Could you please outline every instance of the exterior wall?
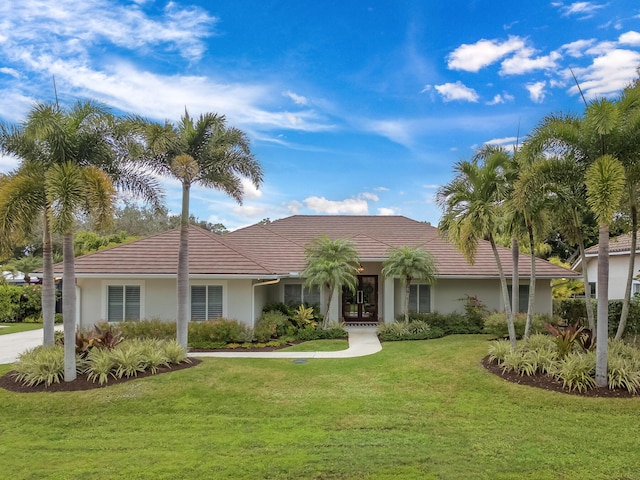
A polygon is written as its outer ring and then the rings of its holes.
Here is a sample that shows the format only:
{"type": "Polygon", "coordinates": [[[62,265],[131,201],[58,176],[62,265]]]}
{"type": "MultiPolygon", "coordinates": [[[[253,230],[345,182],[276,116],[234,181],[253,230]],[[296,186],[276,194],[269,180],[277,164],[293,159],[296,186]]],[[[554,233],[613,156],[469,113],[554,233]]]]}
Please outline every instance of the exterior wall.
{"type": "MultiPolygon", "coordinates": [[[[106,319],[107,313],[106,307],[107,303],[106,293],[108,284],[119,285],[141,285],[141,318],[146,319],[154,318],[166,321],[175,321],[176,315],[176,280],[171,278],[149,279],[116,278],[117,277],[102,279],[77,278],[79,293],[79,327],[84,328],[89,328],[95,324],[106,319]]],[[[190,285],[223,285],[223,317],[232,318],[249,325],[252,325],[252,279],[242,279],[220,280],[214,279],[191,279],[190,285]]]]}
{"type": "MultiPolygon", "coordinates": [[[[627,277],[629,262],[629,254],[617,255],[619,254],[611,254],[609,257],[609,299],[623,299],[625,295],[627,277]]],[[[598,261],[597,257],[589,257],[587,260],[587,272],[590,283],[597,283],[597,265],[598,261]]],[[[636,254],[634,265],[636,272],[640,269],[640,254],[636,254]]]]}

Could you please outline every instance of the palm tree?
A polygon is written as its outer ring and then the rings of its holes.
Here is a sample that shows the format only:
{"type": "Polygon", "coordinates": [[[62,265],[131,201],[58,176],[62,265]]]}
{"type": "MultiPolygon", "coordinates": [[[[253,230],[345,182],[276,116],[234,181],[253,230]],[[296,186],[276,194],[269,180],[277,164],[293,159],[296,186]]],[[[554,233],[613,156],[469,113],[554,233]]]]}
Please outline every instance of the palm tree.
{"type": "Polygon", "coordinates": [[[225,117],[211,113],[202,114],[195,121],[186,110],[178,125],[150,123],[138,118],[132,120],[143,134],[147,148],[147,153],[156,171],[163,175],[172,176],[180,181],[182,188],[182,203],[180,229],[180,241],[177,270],[177,341],[186,348],[188,343],[189,301],[188,231],[189,227],[189,205],[190,189],[194,184],[223,191],[239,203],[243,201],[242,177],[247,178],[258,188],[262,181],[262,169],[251,152],[248,137],[239,129],[227,126],[225,117]]]}
{"type": "Polygon", "coordinates": [[[306,267],[302,273],[305,287],[321,287],[326,288],[328,292],[325,313],[323,321],[323,328],[327,328],[330,321],[330,307],[334,290],[346,287],[355,292],[357,284],[357,277],[359,264],[358,255],[354,245],[349,239],[339,239],[331,240],[328,236],[324,235],[312,240],[306,249],[306,267]]]}
{"type": "MultiPolygon", "coordinates": [[[[70,351],[75,349],[75,283],[73,245],[74,216],[81,211],[93,216],[96,226],[104,224],[111,210],[114,186],[159,205],[160,199],[158,182],[144,168],[142,153],[129,124],[112,116],[105,106],[90,101],[77,103],[67,110],[56,104],[38,104],[31,110],[22,126],[2,129],[3,149],[17,156],[23,161],[12,179],[15,183],[9,192],[3,188],[0,197],[0,217],[3,237],[7,238],[13,232],[25,232],[25,222],[32,221],[40,211],[44,214],[45,245],[43,276],[43,310],[47,300],[49,282],[54,303],[52,256],[47,247],[50,227],[64,234],[63,257],[64,266],[63,305],[65,344],[65,382],[75,379],[75,355],[70,351]],[[15,195],[27,192],[30,196],[18,200],[15,195]],[[14,206],[8,205],[12,197],[17,200],[14,206]]],[[[51,326],[51,336],[53,331],[53,319],[45,318],[45,332],[51,326]]]]}
{"type": "Polygon", "coordinates": [[[436,259],[431,253],[419,247],[413,247],[404,246],[397,248],[391,248],[388,253],[388,257],[383,263],[382,274],[386,277],[400,278],[401,282],[405,285],[404,312],[405,323],[409,322],[409,304],[410,288],[412,280],[421,280],[430,285],[434,283],[438,274],[436,259]]]}
{"type": "Polygon", "coordinates": [[[509,159],[505,152],[497,152],[486,157],[481,164],[476,157],[471,161],[460,161],[454,166],[455,178],[437,191],[436,202],[445,211],[438,227],[441,232],[454,243],[470,263],[474,263],[479,240],[484,239],[489,240],[494,256],[499,274],[510,340],[512,348],[516,349],[516,337],[505,275],[497,248],[494,234],[499,220],[506,191],[504,171],[509,159]]]}
{"type": "Polygon", "coordinates": [[[598,273],[598,301],[596,347],[596,384],[600,387],[606,387],[608,383],[607,374],[608,332],[608,293],[609,271],[609,226],[622,198],[625,186],[624,167],[617,159],[610,155],[602,155],[589,168],[586,175],[587,199],[589,205],[593,210],[598,220],[599,226],[598,273]]]}
{"type": "Polygon", "coordinates": [[[22,129],[0,125],[0,151],[12,154],[24,160],[19,169],[7,175],[0,188],[0,249],[6,252],[12,247],[14,237],[27,237],[41,216],[43,228],[43,266],[42,289],[43,345],[54,345],[55,305],[55,283],[53,271],[53,253],[52,240],[49,222],[48,207],[44,190],[45,169],[41,163],[46,156],[46,152],[39,143],[27,138],[22,129]]]}
{"type": "Polygon", "coordinates": [[[30,256],[24,256],[12,262],[12,266],[18,271],[22,272],[24,276],[24,281],[26,285],[30,284],[31,280],[30,273],[34,271],[42,266],[42,258],[29,255],[30,256]]]}

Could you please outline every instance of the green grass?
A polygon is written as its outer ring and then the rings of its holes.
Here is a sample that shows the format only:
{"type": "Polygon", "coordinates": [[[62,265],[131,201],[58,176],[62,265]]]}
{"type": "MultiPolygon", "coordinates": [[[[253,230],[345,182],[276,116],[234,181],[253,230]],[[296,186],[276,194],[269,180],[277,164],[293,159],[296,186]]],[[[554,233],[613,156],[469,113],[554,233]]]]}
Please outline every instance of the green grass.
{"type": "Polygon", "coordinates": [[[345,339],[332,339],[328,340],[324,340],[316,340],[304,342],[296,345],[279,350],[279,351],[302,352],[325,351],[336,351],[348,349],[348,341],[345,339]]]}
{"type": "Polygon", "coordinates": [[[41,323],[0,323],[1,328],[0,329],[0,335],[15,333],[26,331],[41,329],[43,327],[41,323]]]}
{"type": "MultiPolygon", "coordinates": [[[[484,370],[478,363],[488,350],[485,336],[452,336],[436,340],[385,343],[381,354],[351,359],[318,359],[300,363],[276,359],[206,359],[197,367],[86,392],[47,394],[18,394],[0,390],[0,456],[3,470],[14,479],[258,479],[640,479],[640,457],[637,445],[640,420],[640,399],[609,399],[583,398],[538,390],[506,382],[484,370]]],[[[1,366],[0,375],[10,368],[1,366]]]]}

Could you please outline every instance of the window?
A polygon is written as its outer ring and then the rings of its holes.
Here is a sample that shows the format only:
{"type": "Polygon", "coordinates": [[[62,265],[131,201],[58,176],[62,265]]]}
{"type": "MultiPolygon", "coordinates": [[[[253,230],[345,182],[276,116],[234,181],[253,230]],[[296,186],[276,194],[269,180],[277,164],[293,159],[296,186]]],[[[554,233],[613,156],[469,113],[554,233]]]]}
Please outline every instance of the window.
{"type": "Polygon", "coordinates": [[[109,285],[107,289],[107,320],[110,322],[117,322],[133,320],[140,320],[140,309],[141,305],[140,298],[140,285],[109,285]]]}
{"type": "MultiPolygon", "coordinates": [[[[529,285],[519,285],[519,312],[517,313],[522,313],[527,312],[528,307],[529,293],[529,285]]],[[[512,287],[510,284],[508,287],[508,291],[510,302],[512,298],[512,287]]]]}
{"type": "Polygon", "coordinates": [[[409,304],[408,306],[409,312],[420,313],[429,313],[431,301],[430,296],[430,285],[424,284],[420,284],[416,285],[410,285],[409,298],[409,304]]]}
{"type": "Polygon", "coordinates": [[[640,295],[640,282],[633,281],[632,286],[631,294],[635,296],[638,295],[640,295]]]}
{"type": "Polygon", "coordinates": [[[210,320],[222,317],[223,313],[223,303],[222,286],[218,285],[210,285],[206,286],[191,286],[191,320],[198,321],[210,320]]]}
{"type": "Polygon", "coordinates": [[[320,291],[318,287],[307,288],[298,282],[294,284],[284,284],[284,304],[297,306],[303,303],[310,305],[320,304],[320,291]]]}

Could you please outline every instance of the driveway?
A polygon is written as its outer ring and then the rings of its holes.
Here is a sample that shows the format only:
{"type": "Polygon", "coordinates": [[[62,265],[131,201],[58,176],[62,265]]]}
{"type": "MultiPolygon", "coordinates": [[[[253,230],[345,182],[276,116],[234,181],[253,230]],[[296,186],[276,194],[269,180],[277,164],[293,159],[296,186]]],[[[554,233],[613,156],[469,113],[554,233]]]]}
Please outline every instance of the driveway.
{"type": "MultiPolygon", "coordinates": [[[[43,329],[34,330],[4,335],[0,335],[0,364],[8,364],[16,362],[18,359],[18,355],[28,349],[33,348],[43,343],[43,329]]],[[[54,328],[58,329],[62,328],[62,325],[58,325],[54,328]]]]}

